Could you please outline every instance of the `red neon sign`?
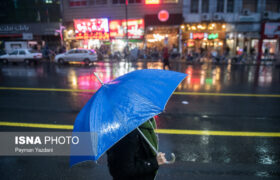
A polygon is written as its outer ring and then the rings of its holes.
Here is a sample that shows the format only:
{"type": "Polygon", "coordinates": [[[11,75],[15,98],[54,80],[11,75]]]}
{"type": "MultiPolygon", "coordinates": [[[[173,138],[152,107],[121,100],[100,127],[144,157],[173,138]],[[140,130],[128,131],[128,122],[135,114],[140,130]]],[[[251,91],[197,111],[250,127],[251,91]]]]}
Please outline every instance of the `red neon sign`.
{"type": "Polygon", "coordinates": [[[169,12],[165,10],[161,10],[158,14],[158,19],[163,22],[167,21],[169,18],[169,12]]]}
{"type": "Polygon", "coordinates": [[[109,32],[108,19],[106,18],[103,18],[99,19],[80,19],[74,20],[74,26],[77,40],[78,39],[97,39],[108,40],[109,38],[109,32]]]}
{"type": "MultiPolygon", "coordinates": [[[[128,38],[133,39],[143,39],[144,35],[144,20],[142,19],[129,19],[128,22],[128,38]]],[[[110,38],[114,39],[115,38],[124,38],[126,35],[126,20],[113,20],[109,22],[110,34],[110,38]]]]}
{"type": "Polygon", "coordinates": [[[105,40],[109,40],[109,33],[95,32],[91,32],[93,33],[84,33],[86,34],[82,33],[79,33],[75,35],[76,39],[94,39],[105,40]]]}
{"type": "Polygon", "coordinates": [[[145,0],[145,4],[160,4],[160,0],[145,0]]]}
{"type": "Polygon", "coordinates": [[[193,33],[193,39],[203,39],[204,37],[204,33],[193,33]]]}

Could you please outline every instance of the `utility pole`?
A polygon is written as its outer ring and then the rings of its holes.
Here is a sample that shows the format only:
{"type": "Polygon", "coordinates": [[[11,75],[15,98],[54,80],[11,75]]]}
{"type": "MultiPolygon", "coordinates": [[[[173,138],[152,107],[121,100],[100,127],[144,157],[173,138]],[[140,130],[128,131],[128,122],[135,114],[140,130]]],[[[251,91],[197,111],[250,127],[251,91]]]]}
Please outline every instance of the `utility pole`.
{"type": "Polygon", "coordinates": [[[263,12],[264,12],[265,8],[265,0],[264,2],[263,0],[258,3],[258,12],[261,13],[260,26],[261,26],[260,29],[260,39],[258,45],[258,49],[257,64],[259,65],[261,62],[261,58],[263,54],[262,49],[263,42],[264,38],[265,34],[264,36],[265,28],[266,20],[265,20],[263,12]]]}
{"type": "MultiPolygon", "coordinates": [[[[126,25],[126,44],[125,51],[128,50],[126,51],[130,50],[128,48],[128,0],[126,0],[125,5],[125,11],[126,25]]],[[[126,58],[128,61],[128,53],[126,58]]],[[[125,52],[127,53],[129,52],[125,52]]]]}
{"type": "Polygon", "coordinates": [[[264,36],[265,27],[265,23],[266,25],[265,21],[262,20],[261,24],[260,39],[258,45],[258,51],[257,64],[260,64],[262,55],[263,55],[262,48],[264,36]]]}

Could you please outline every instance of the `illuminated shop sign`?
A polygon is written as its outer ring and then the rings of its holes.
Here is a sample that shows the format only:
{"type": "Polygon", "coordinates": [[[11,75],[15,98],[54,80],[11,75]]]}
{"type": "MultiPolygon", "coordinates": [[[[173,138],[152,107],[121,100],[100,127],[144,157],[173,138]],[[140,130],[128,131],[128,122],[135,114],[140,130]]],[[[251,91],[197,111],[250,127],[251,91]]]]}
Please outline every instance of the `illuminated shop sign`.
{"type": "MultiPolygon", "coordinates": [[[[128,22],[128,38],[131,39],[143,39],[144,35],[144,19],[129,19],[128,22]]],[[[126,36],[126,20],[113,20],[109,22],[110,32],[110,38],[114,39],[119,38],[125,38],[126,36]]]]}
{"type": "Polygon", "coordinates": [[[102,18],[100,19],[78,19],[74,20],[75,35],[77,39],[95,39],[108,40],[109,38],[109,32],[108,19],[106,18],[102,18]]]}
{"type": "Polygon", "coordinates": [[[76,39],[94,39],[105,40],[109,40],[109,33],[95,32],[91,32],[93,33],[89,33],[83,34],[85,33],[79,33],[75,35],[76,39]]]}
{"type": "Polygon", "coordinates": [[[204,33],[190,33],[190,39],[199,40],[206,39],[213,40],[218,38],[219,37],[218,33],[210,33],[212,34],[204,33]]]}
{"type": "Polygon", "coordinates": [[[219,33],[212,33],[208,35],[208,39],[211,40],[217,39],[219,37],[218,34],[219,33]]]}
{"type": "Polygon", "coordinates": [[[160,0],[145,0],[145,4],[160,4],[160,0]]]}
{"type": "Polygon", "coordinates": [[[194,47],[195,43],[193,41],[189,41],[187,44],[187,47],[194,47]]]}
{"type": "Polygon", "coordinates": [[[169,18],[169,12],[165,10],[161,10],[158,14],[158,19],[162,22],[164,22],[168,20],[169,18]]]}
{"type": "Polygon", "coordinates": [[[197,39],[201,40],[202,39],[207,38],[208,34],[206,33],[190,33],[190,39],[197,39]]]}
{"type": "Polygon", "coordinates": [[[268,37],[266,38],[276,38],[280,36],[280,23],[278,22],[268,22],[270,23],[266,23],[265,26],[264,34],[268,37]]]}

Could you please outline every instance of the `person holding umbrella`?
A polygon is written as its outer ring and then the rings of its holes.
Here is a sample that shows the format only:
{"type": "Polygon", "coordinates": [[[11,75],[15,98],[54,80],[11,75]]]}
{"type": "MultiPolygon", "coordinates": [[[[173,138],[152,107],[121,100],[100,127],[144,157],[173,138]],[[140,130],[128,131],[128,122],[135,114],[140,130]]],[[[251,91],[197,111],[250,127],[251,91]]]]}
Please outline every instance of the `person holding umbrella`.
{"type": "Polygon", "coordinates": [[[102,85],[98,90],[84,106],[77,116],[74,125],[72,136],[79,136],[79,143],[71,143],[70,156],[70,166],[89,160],[96,161],[107,151],[109,169],[111,174],[115,180],[121,179],[124,180],[128,179],[137,180],[137,179],[146,180],[154,179],[159,166],[165,164],[171,164],[175,162],[175,155],[171,153],[171,161],[167,161],[164,154],[158,151],[158,141],[154,131],[156,124],[153,117],[163,112],[169,99],[177,87],[187,75],[183,73],[153,69],[145,69],[131,72],[121,76],[113,80],[103,83],[96,73],[94,73],[102,85]]]}
{"type": "MultiPolygon", "coordinates": [[[[166,162],[165,154],[160,152],[157,154],[154,152],[143,138],[137,129],[126,136],[110,149],[107,153],[109,171],[114,180],[153,180],[155,177],[159,166],[165,164],[166,162]]],[[[154,131],[156,127],[156,123],[154,117],[143,124],[139,128],[140,130],[145,136],[156,150],[158,149],[158,139],[154,131]]]]}

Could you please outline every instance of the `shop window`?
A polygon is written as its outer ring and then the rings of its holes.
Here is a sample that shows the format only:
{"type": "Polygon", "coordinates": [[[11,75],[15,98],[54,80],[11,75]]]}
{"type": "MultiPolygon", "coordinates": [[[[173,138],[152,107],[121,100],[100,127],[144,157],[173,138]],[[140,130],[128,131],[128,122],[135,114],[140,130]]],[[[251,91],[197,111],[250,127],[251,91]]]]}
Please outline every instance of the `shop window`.
{"type": "Polygon", "coordinates": [[[234,11],[234,0],[228,0],[227,3],[227,12],[229,13],[233,13],[234,11]]]}
{"type": "Polygon", "coordinates": [[[202,13],[208,13],[209,11],[209,0],[202,0],[202,13]]]}
{"type": "Polygon", "coordinates": [[[14,0],[14,8],[17,9],[18,7],[18,1],[16,0],[14,0]]]}
{"type": "Polygon", "coordinates": [[[217,8],[216,12],[224,12],[224,0],[217,0],[217,8]]]}
{"type": "Polygon", "coordinates": [[[178,0],[163,0],[163,2],[162,0],[163,4],[169,4],[174,3],[178,3],[178,0]]]}
{"type": "Polygon", "coordinates": [[[91,0],[89,1],[90,5],[96,5],[94,4],[98,5],[107,4],[107,0],[91,0]]]}
{"type": "Polygon", "coordinates": [[[191,10],[190,8],[191,13],[198,13],[198,7],[199,3],[198,5],[199,1],[197,0],[191,0],[191,10]]]}
{"type": "Polygon", "coordinates": [[[48,4],[52,4],[54,2],[51,0],[45,0],[45,3],[48,4]]]}
{"type": "Polygon", "coordinates": [[[107,4],[107,0],[96,0],[96,4],[107,4]]]}
{"type": "Polygon", "coordinates": [[[258,0],[243,0],[243,5],[242,3],[243,11],[245,9],[250,11],[251,12],[257,12],[257,8],[258,0]]]}
{"type": "Polygon", "coordinates": [[[69,0],[69,6],[72,7],[86,6],[87,4],[87,0],[69,0]]]}
{"type": "MultiPolygon", "coordinates": [[[[126,0],[112,0],[112,4],[125,4],[126,0]]],[[[136,3],[140,3],[143,1],[141,0],[128,0],[129,5],[130,4],[136,3]]]]}
{"type": "Polygon", "coordinates": [[[266,0],[266,4],[265,8],[266,6],[266,11],[276,12],[280,12],[280,4],[279,0],[266,0]]]}

